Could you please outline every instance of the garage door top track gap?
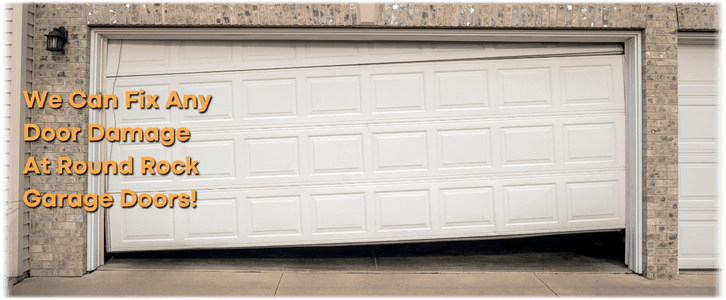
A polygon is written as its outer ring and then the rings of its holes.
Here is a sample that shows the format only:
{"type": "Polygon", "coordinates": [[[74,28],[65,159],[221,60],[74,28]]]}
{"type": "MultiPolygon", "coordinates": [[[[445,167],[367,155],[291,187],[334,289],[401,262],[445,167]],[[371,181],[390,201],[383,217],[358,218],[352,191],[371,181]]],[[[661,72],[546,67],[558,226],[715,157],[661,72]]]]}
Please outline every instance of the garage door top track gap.
{"type": "Polygon", "coordinates": [[[198,74],[213,73],[218,74],[222,73],[243,72],[286,70],[319,69],[353,66],[362,66],[414,64],[421,63],[453,62],[464,61],[473,61],[471,62],[494,60],[517,59],[547,58],[566,57],[581,57],[592,56],[615,55],[623,55],[625,51],[606,51],[600,52],[578,53],[573,54],[569,53],[541,55],[498,56],[492,57],[465,58],[457,59],[422,60],[381,62],[373,63],[357,63],[313,66],[305,66],[291,67],[287,66],[277,67],[269,67],[246,69],[220,70],[218,71],[199,71],[177,72],[172,74],[164,73],[143,74],[121,75],[107,75],[106,78],[146,77],[157,76],[180,75],[198,74]]]}

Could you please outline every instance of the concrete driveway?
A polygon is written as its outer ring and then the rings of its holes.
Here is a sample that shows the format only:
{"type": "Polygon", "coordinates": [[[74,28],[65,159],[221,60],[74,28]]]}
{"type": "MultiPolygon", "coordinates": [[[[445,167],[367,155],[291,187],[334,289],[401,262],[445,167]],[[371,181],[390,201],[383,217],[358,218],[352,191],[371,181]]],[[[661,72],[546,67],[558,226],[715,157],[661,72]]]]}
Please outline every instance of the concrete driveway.
{"type": "Polygon", "coordinates": [[[718,295],[718,277],[715,273],[683,274],[676,280],[649,280],[634,274],[519,272],[426,273],[366,272],[247,272],[223,271],[166,270],[153,271],[142,270],[99,270],[85,276],[76,278],[51,278],[31,277],[12,287],[11,296],[713,296],[718,295]]]}
{"type": "Polygon", "coordinates": [[[624,263],[623,238],[618,232],[509,239],[357,246],[175,251],[157,251],[113,254],[106,263],[94,272],[78,278],[49,278],[31,277],[14,286],[11,291],[14,296],[384,296],[700,296],[713,296],[717,294],[717,272],[682,274],[678,280],[648,280],[631,272],[624,263]]]}

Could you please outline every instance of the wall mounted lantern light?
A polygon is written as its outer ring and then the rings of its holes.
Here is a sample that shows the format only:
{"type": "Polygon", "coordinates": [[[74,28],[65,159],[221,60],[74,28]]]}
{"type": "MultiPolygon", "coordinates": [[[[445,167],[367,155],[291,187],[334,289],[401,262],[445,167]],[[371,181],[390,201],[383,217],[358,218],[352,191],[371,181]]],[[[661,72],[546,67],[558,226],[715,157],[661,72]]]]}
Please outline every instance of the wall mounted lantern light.
{"type": "Polygon", "coordinates": [[[67,30],[62,26],[61,27],[55,28],[51,32],[46,35],[47,41],[46,50],[51,51],[60,51],[60,52],[64,51],[64,44],[67,42],[68,36],[67,30]]]}

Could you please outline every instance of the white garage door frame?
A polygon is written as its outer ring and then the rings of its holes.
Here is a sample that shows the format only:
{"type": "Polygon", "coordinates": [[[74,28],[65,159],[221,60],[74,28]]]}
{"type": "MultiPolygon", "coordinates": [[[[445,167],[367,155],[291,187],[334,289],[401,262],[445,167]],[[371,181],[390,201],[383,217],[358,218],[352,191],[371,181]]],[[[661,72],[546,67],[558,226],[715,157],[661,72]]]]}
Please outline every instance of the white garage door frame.
{"type": "MultiPolygon", "coordinates": [[[[642,166],[642,150],[641,43],[641,31],[567,30],[471,30],[449,29],[408,29],[304,28],[131,28],[97,27],[91,29],[90,62],[90,93],[99,94],[103,92],[104,73],[108,39],[161,40],[341,40],[438,41],[495,42],[535,42],[624,43],[625,49],[624,69],[628,154],[626,216],[627,214],[626,262],[635,273],[643,273],[643,247],[642,166]]],[[[87,233],[87,270],[91,271],[103,264],[105,227],[104,220],[105,211],[101,207],[97,212],[88,214],[87,233]]],[[[94,176],[89,175],[88,186],[89,193],[103,193],[108,185],[108,178],[102,175],[94,176]]],[[[89,143],[89,160],[103,160],[106,152],[104,143],[89,143]]],[[[89,123],[104,124],[103,111],[89,110],[89,123]]]]}

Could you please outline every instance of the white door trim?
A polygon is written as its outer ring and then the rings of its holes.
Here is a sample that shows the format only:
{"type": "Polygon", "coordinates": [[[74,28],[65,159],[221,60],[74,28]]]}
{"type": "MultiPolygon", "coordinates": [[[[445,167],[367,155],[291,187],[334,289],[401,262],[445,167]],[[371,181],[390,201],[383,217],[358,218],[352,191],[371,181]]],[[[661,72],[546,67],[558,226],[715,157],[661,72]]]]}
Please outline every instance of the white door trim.
{"type": "MultiPolygon", "coordinates": [[[[643,254],[642,177],[642,155],[641,38],[641,31],[569,30],[472,30],[450,29],[370,29],[348,28],[153,28],[97,27],[91,29],[91,40],[90,93],[102,93],[103,89],[106,45],[108,39],[196,40],[384,40],[407,41],[447,41],[546,42],[619,42],[625,44],[625,98],[627,103],[628,143],[628,196],[627,213],[629,217],[627,227],[626,262],[635,273],[643,273],[643,254]]],[[[96,212],[88,214],[87,270],[94,270],[103,263],[104,211],[100,209],[96,212]]],[[[89,193],[102,193],[105,189],[106,178],[89,175],[88,186],[89,193]]],[[[89,160],[103,160],[103,143],[89,143],[89,160]]],[[[102,112],[95,110],[89,110],[89,122],[102,123],[102,112]]]]}
{"type": "Polygon", "coordinates": [[[718,32],[697,32],[679,31],[678,34],[678,45],[718,45],[718,32]]]}

